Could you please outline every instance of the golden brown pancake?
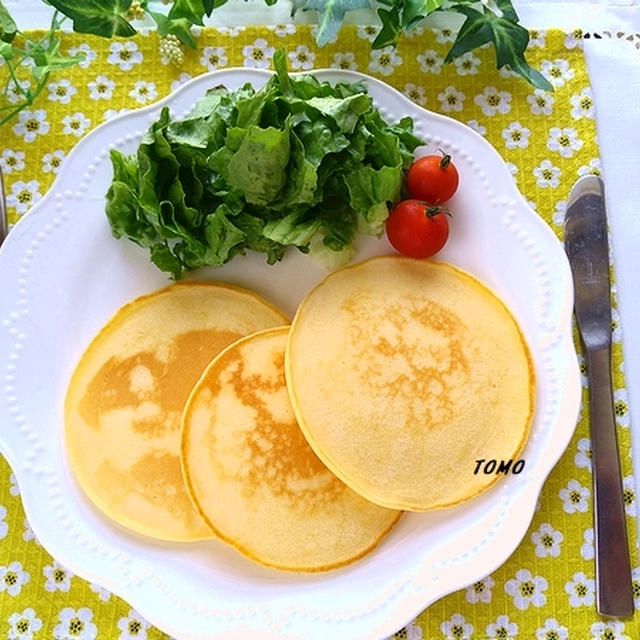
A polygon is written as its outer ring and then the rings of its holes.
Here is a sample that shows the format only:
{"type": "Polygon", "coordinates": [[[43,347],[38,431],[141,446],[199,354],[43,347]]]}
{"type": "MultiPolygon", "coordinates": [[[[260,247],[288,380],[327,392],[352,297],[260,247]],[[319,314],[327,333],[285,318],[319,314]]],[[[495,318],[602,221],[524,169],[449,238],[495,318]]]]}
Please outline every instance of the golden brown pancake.
{"type": "Polygon", "coordinates": [[[318,571],[340,566],[355,560],[373,548],[399,518],[400,512],[374,505],[346,487],[318,459],[306,442],[296,422],[289,400],[284,375],[284,355],[288,326],[255,333],[234,343],[213,360],[195,387],[187,403],[183,419],[182,460],[187,486],[197,507],[214,532],[245,555],[262,564],[286,570],[318,571]]]}
{"type": "Polygon", "coordinates": [[[179,458],[181,417],[185,402],[195,383],[210,360],[226,346],[239,338],[255,331],[288,322],[281,313],[254,294],[228,286],[210,283],[179,283],[138,298],[119,309],[99,332],[82,355],[69,384],[65,405],[66,444],[71,468],[84,491],[100,509],[120,524],[139,533],[165,540],[184,541],[212,537],[212,533],[193,506],[185,489],[179,458]]]}
{"type": "Polygon", "coordinates": [[[392,256],[374,258],[333,273],[308,294],[295,313],[288,340],[285,364],[287,382],[295,414],[305,436],[320,459],[350,487],[373,502],[392,508],[420,511],[455,505],[481,493],[496,480],[497,474],[474,473],[478,460],[515,460],[526,442],[533,411],[534,381],[532,362],[522,332],[508,308],[485,286],[465,272],[445,263],[392,256]]]}

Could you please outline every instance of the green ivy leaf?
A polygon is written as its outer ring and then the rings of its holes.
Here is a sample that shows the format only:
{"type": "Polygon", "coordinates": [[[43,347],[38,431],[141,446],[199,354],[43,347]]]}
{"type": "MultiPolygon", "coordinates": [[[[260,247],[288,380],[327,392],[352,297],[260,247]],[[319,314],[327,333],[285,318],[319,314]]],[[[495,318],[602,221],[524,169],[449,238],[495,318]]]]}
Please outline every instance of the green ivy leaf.
{"type": "Polygon", "coordinates": [[[84,0],[80,3],[76,0],[47,0],[53,7],[73,20],[73,30],[80,33],[87,33],[108,38],[115,36],[129,37],[137,33],[134,27],[125,19],[124,14],[130,6],[132,0],[84,0]]]}
{"type": "Polygon", "coordinates": [[[420,22],[442,6],[444,0],[379,0],[379,3],[391,7],[388,9],[378,8],[377,13],[381,23],[381,29],[372,44],[372,48],[377,49],[389,46],[395,46],[401,33],[408,31],[414,27],[420,22]]]}
{"type": "Polygon", "coordinates": [[[529,40],[529,31],[518,24],[518,17],[510,0],[496,0],[497,14],[483,6],[482,12],[464,2],[452,6],[451,10],[464,15],[466,19],[459,31],[456,39],[445,58],[445,62],[450,62],[454,59],[487,43],[493,43],[496,56],[496,65],[498,69],[507,66],[519,74],[534,86],[549,91],[553,90],[552,85],[540,72],[532,68],[525,60],[525,53],[529,40]]]}
{"type": "Polygon", "coordinates": [[[378,8],[377,13],[381,23],[381,28],[371,45],[373,49],[377,49],[396,45],[401,32],[400,23],[400,14],[393,9],[388,9],[378,8]]]}
{"type": "Polygon", "coordinates": [[[0,1],[0,41],[7,43],[13,40],[17,33],[17,25],[4,5],[1,0],[0,1]]]}
{"type": "Polygon", "coordinates": [[[226,4],[227,0],[203,0],[203,5],[206,15],[210,16],[213,10],[217,8],[226,4]]]}
{"type": "Polygon", "coordinates": [[[192,24],[203,25],[203,17],[205,13],[205,9],[203,0],[174,0],[169,12],[168,17],[170,20],[179,19],[186,19],[192,24]]]}
{"type": "Polygon", "coordinates": [[[344,18],[346,12],[354,10],[371,8],[370,0],[308,0],[300,2],[294,0],[292,11],[292,15],[300,9],[305,11],[312,10],[318,11],[318,29],[316,37],[317,44],[321,46],[332,40],[337,33],[344,18]]]}
{"type": "Polygon", "coordinates": [[[402,18],[401,22],[402,26],[405,30],[409,29],[438,9],[442,6],[444,0],[405,0],[403,3],[402,18]]]}

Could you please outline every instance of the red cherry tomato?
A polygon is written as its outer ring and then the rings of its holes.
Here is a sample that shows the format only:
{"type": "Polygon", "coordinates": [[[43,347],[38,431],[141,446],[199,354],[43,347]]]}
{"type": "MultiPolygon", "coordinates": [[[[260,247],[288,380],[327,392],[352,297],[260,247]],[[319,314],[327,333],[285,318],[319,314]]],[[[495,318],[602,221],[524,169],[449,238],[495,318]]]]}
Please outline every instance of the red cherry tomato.
{"type": "Polygon", "coordinates": [[[406,184],[411,197],[421,200],[433,205],[442,204],[451,198],[457,190],[459,179],[458,172],[449,155],[444,153],[440,155],[426,155],[415,160],[408,170],[406,184]]]}
{"type": "Polygon", "coordinates": [[[400,202],[392,209],[386,222],[386,232],[389,241],[398,252],[409,257],[418,258],[427,258],[438,252],[447,241],[449,233],[449,226],[446,213],[440,208],[429,205],[417,199],[408,199],[400,202]]]}

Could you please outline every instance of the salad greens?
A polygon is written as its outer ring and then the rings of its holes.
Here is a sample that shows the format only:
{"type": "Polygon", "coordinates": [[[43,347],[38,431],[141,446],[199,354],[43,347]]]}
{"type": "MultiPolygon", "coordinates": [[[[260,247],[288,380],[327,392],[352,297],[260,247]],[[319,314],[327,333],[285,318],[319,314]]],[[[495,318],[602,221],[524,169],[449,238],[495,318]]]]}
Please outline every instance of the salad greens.
{"type": "Polygon", "coordinates": [[[206,266],[220,266],[248,250],[264,253],[270,265],[281,259],[289,245],[310,253],[330,267],[347,260],[356,233],[381,233],[390,207],[399,197],[406,170],[413,160],[413,150],[423,142],[414,134],[410,116],[389,125],[381,117],[362,83],[322,83],[311,75],[288,75],[284,50],[278,50],[273,56],[274,75],[257,91],[248,83],[233,91],[221,86],[210,88],[186,118],[173,119],[165,106],[132,156],[112,149],[113,180],[107,192],[106,214],[114,237],[125,237],[148,249],[152,263],[178,280],[185,270],[206,266]]]}

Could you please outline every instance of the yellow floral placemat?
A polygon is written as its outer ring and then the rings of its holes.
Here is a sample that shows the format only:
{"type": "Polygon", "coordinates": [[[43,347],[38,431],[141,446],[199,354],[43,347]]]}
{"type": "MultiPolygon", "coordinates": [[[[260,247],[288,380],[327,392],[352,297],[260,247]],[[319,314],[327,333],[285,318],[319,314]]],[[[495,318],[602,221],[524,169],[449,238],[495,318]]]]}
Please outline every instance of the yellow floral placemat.
{"type": "MultiPolygon", "coordinates": [[[[457,118],[485,136],[503,156],[525,197],[556,233],[560,234],[569,187],[580,174],[600,172],[593,102],[579,35],[553,31],[532,33],[528,60],[550,80],[556,90],[549,94],[534,89],[512,73],[495,71],[493,50],[485,48],[466,55],[447,66],[442,62],[453,35],[445,31],[416,30],[393,50],[372,51],[369,44],[378,31],[373,27],[343,27],[336,41],[319,49],[314,43],[312,26],[289,25],[201,30],[196,51],[185,51],[179,65],[175,63],[181,56],[150,32],[128,40],[107,40],[76,34],[64,34],[61,50],[86,54],[81,65],[57,73],[35,105],[21,112],[16,120],[1,128],[0,162],[5,178],[11,224],[44,195],[65,155],[82,135],[112,115],[157,100],[194,75],[228,66],[267,67],[275,48],[286,47],[291,71],[333,66],[358,70],[381,78],[426,108],[457,118]]],[[[590,447],[587,417],[584,409],[575,436],[545,485],[534,518],[520,546],[502,567],[476,584],[439,600],[393,637],[399,640],[456,640],[526,638],[538,640],[634,640],[639,638],[640,614],[626,620],[605,620],[595,613],[590,447]]],[[[0,457],[0,633],[11,639],[120,639],[167,638],[125,602],[96,585],[85,582],[61,566],[42,549],[26,521],[16,481],[7,463],[0,457]]],[[[614,307],[614,393],[629,538],[636,541],[636,504],[630,454],[630,425],[623,374],[618,315],[614,307]]],[[[640,607],[640,572],[637,548],[632,548],[633,581],[636,607],[640,607]]],[[[7,71],[0,64],[0,81],[7,71]]]]}

